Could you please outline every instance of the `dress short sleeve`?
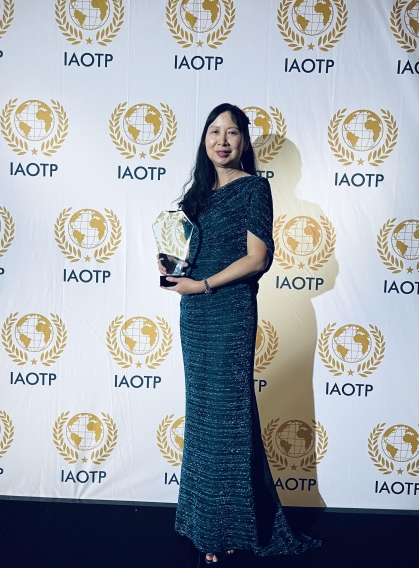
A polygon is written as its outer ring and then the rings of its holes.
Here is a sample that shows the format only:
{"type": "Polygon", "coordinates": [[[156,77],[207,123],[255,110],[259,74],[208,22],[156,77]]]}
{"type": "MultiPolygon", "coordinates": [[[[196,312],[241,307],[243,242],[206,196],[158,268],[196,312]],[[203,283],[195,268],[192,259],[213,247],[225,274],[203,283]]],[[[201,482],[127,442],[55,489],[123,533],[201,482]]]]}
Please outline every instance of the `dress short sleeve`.
{"type": "Polygon", "coordinates": [[[254,181],[250,190],[249,201],[246,217],[246,229],[263,241],[267,248],[269,255],[269,262],[266,270],[268,270],[272,262],[274,251],[274,243],[272,235],[273,217],[273,208],[271,191],[269,181],[265,178],[255,177],[254,181]]]}

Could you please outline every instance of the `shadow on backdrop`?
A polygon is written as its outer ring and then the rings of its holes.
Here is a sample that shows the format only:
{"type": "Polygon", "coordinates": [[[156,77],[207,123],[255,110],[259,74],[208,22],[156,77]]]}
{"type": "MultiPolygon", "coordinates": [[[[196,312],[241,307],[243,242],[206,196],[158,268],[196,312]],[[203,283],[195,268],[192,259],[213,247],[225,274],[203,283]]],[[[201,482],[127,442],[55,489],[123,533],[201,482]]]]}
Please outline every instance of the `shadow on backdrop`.
{"type": "MultiPolygon", "coordinates": [[[[317,463],[327,443],[327,433],[316,419],[313,386],[314,359],[317,345],[317,321],[312,299],[333,289],[338,272],[338,264],[333,253],[333,229],[318,204],[301,199],[296,194],[296,189],[301,177],[301,156],[296,146],[290,140],[286,140],[279,154],[266,164],[259,164],[260,169],[271,170],[275,175],[269,179],[272,190],[274,209],[275,258],[270,271],[261,279],[258,299],[260,335],[257,342],[255,368],[255,380],[263,380],[255,383],[264,442],[273,475],[283,505],[322,507],[326,505],[321,495],[317,473],[317,463]],[[263,368],[263,361],[267,361],[274,351],[277,344],[277,351],[272,361],[263,368]]],[[[328,459],[326,452],[321,459],[328,459]]]]}

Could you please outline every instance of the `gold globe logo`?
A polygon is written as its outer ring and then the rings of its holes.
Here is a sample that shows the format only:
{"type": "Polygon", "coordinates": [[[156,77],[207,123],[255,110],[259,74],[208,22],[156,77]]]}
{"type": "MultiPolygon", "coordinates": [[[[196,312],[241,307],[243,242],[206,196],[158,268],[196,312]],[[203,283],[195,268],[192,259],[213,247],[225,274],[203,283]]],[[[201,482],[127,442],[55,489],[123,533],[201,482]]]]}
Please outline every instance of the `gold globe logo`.
{"type": "Polygon", "coordinates": [[[408,273],[419,272],[419,219],[408,219],[398,223],[395,217],[386,221],[380,230],[377,236],[377,251],[381,259],[388,270],[394,273],[400,273],[406,265],[408,273]]]}
{"type": "Polygon", "coordinates": [[[385,341],[383,335],[377,326],[369,325],[369,331],[357,324],[347,324],[335,330],[336,323],[328,325],[320,335],[318,342],[318,352],[322,361],[327,369],[335,376],[341,376],[348,368],[348,375],[352,376],[355,371],[362,377],[366,377],[374,372],[383,360],[385,352],[385,341]]]}
{"type": "MultiPolygon", "coordinates": [[[[370,165],[377,166],[389,157],[397,142],[398,134],[397,124],[393,116],[389,111],[381,109],[381,116],[370,110],[360,109],[347,114],[345,108],[336,112],[329,124],[328,133],[328,143],[333,153],[340,163],[346,166],[350,165],[354,162],[356,154],[368,152],[367,159],[370,165]],[[380,143],[384,137],[384,143],[380,143]]],[[[363,165],[364,161],[361,154],[357,164],[363,165]]]]}
{"type": "Polygon", "coordinates": [[[9,415],[5,411],[1,410],[0,413],[0,437],[1,435],[0,444],[0,459],[6,454],[12,443],[14,439],[14,426],[12,421],[9,415]]]}
{"type": "Polygon", "coordinates": [[[266,320],[262,320],[261,324],[259,324],[257,328],[255,350],[255,357],[254,370],[256,373],[260,373],[270,365],[278,351],[279,342],[277,333],[272,324],[266,320]]]}
{"type": "Polygon", "coordinates": [[[339,41],[347,27],[348,11],[345,2],[341,0],[281,0],[277,14],[277,24],[280,32],[288,46],[295,51],[300,51],[306,44],[309,50],[314,50],[317,35],[317,47],[323,51],[330,51],[339,41]]]}
{"type": "Polygon", "coordinates": [[[13,0],[4,0],[0,4],[0,40],[5,33],[6,33],[12,22],[14,17],[14,4],[13,0]]]}
{"type": "Polygon", "coordinates": [[[19,155],[25,155],[29,150],[29,146],[33,146],[31,151],[34,156],[40,151],[46,156],[50,156],[59,150],[64,142],[68,133],[68,120],[66,112],[61,104],[57,101],[51,100],[51,106],[40,100],[30,99],[18,105],[18,99],[10,99],[3,109],[0,116],[0,127],[4,138],[9,147],[19,155]]]}
{"type": "Polygon", "coordinates": [[[99,45],[106,46],[114,39],[120,30],[124,21],[124,6],[122,0],[57,0],[55,7],[55,17],[57,25],[64,36],[71,44],[75,45],[80,44],[85,36],[87,44],[92,44],[93,38],[99,45]]]}
{"type": "Polygon", "coordinates": [[[0,206],[0,258],[7,252],[13,241],[15,234],[15,224],[12,217],[10,213],[4,206],[0,206]]]}
{"type": "Polygon", "coordinates": [[[87,252],[84,261],[89,262],[93,259],[99,263],[104,263],[112,257],[120,245],[122,236],[122,228],[119,219],[112,210],[105,209],[105,214],[93,209],[81,209],[73,214],[71,207],[63,210],[58,217],[54,226],[55,239],[60,250],[65,257],[73,263],[81,260],[83,251],[87,252]],[[94,253],[90,252],[94,249],[94,253]]]}
{"type": "Polygon", "coordinates": [[[320,216],[319,221],[309,216],[296,216],[287,221],[287,215],[285,214],[278,217],[274,222],[274,230],[273,234],[275,243],[275,251],[274,258],[286,271],[297,266],[301,270],[306,264],[308,268],[315,271],[323,267],[328,261],[334,252],[336,244],[336,235],[334,227],[327,217],[320,216]]]}
{"type": "Polygon", "coordinates": [[[50,366],[59,359],[66,345],[67,339],[67,333],[65,325],[59,316],[55,314],[50,314],[51,319],[37,313],[30,313],[19,318],[17,312],[9,316],[5,321],[2,328],[2,343],[6,352],[13,361],[19,365],[23,365],[28,362],[29,356],[33,357],[30,362],[35,365],[37,362],[36,356],[40,353],[39,361],[45,366],[50,366]]]}
{"type": "Polygon", "coordinates": [[[138,154],[140,158],[145,158],[147,149],[150,157],[156,160],[161,159],[170,149],[176,139],[178,124],[172,109],[161,102],[159,110],[156,106],[146,103],[138,103],[127,109],[127,103],[121,103],[114,109],[109,122],[109,131],[112,141],[119,152],[127,159],[131,159],[138,154]]]}
{"type": "Polygon", "coordinates": [[[184,437],[185,417],[183,416],[175,419],[173,414],[165,417],[160,424],[157,430],[156,436],[157,438],[157,445],[160,451],[168,462],[174,467],[180,465],[182,461],[182,456],[184,444],[184,437]]]}
{"type": "Polygon", "coordinates": [[[285,141],[287,127],[283,116],[280,112],[278,108],[270,106],[270,114],[260,107],[249,107],[242,108],[249,120],[249,132],[252,144],[257,153],[258,160],[262,163],[267,163],[278,154],[285,141]]]}
{"type": "Polygon", "coordinates": [[[130,368],[134,363],[137,368],[141,367],[143,363],[150,369],[155,369],[163,363],[168,355],[172,347],[173,335],[170,327],[164,318],[156,316],[156,322],[144,316],[136,316],[125,320],[123,316],[117,316],[111,323],[108,329],[107,336],[107,346],[110,353],[114,360],[123,368],[130,368]]]}
{"type": "Polygon", "coordinates": [[[391,474],[398,466],[397,473],[401,475],[404,471],[401,466],[407,463],[405,471],[411,476],[415,476],[419,475],[419,459],[415,460],[419,453],[419,435],[417,431],[410,426],[403,424],[397,424],[386,428],[386,424],[382,423],[377,425],[372,431],[369,436],[368,443],[368,453],[373,463],[385,475],[391,474]]]}
{"type": "Polygon", "coordinates": [[[404,49],[409,53],[414,52],[417,47],[417,38],[419,38],[419,2],[415,0],[397,0],[393,6],[390,15],[390,28],[397,42],[404,49]]]}
{"type": "Polygon", "coordinates": [[[214,49],[218,48],[227,38],[234,26],[235,16],[235,9],[232,0],[169,0],[166,9],[166,23],[173,37],[183,48],[190,48],[196,40],[197,46],[201,48],[206,41],[207,46],[214,49]]]}
{"type": "Polygon", "coordinates": [[[328,437],[325,429],[320,422],[312,421],[312,426],[302,420],[296,419],[289,420],[281,424],[280,418],[270,420],[262,435],[268,460],[275,469],[279,471],[283,471],[290,466],[293,471],[299,468],[306,472],[312,471],[319,464],[326,454],[328,446],[328,437]]]}
{"type": "Polygon", "coordinates": [[[114,421],[109,414],[103,413],[101,419],[95,415],[87,412],[79,413],[69,418],[70,411],[61,414],[56,421],[53,428],[53,441],[58,451],[65,461],[71,464],[75,463],[80,459],[81,463],[86,463],[90,460],[93,464],[102,464],[111,454],[117,445],[118,431],[114,421]]]}

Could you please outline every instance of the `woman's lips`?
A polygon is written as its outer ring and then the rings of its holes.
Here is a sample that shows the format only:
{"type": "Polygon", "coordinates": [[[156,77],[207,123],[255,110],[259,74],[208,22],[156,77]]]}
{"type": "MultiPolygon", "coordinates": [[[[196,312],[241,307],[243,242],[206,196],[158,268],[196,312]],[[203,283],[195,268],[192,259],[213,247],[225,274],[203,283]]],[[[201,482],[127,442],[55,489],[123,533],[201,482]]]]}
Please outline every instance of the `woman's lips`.
{"type": "Polygon", "coordinates": [[[230,155],[230,152],[222,151],[217,151],[216,154],[221,157],[226,157],[230,155]]]}

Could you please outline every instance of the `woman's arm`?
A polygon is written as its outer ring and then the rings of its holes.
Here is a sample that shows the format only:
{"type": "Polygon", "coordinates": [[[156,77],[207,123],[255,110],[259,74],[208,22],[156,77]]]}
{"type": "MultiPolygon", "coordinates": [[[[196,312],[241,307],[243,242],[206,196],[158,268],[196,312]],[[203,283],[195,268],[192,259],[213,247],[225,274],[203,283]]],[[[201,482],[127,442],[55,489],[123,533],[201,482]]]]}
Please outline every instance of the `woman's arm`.
{"type": "MultiPolygon", "coordinates": [[[[247,230],[247,255],[234,262],[226,268],[218,273],[207,278],[207,282],[211,288],[216,288],[224,286],[233,282],[245,279],[264,270],[269,262],[269,255],[266,246],[263,241],[247,230]]],[[[185,278],[167,277],[167,281],[178,282],[176,286],[167,289],[183,294],[193,294],[205,292],[205,286],[204,281],[195,281],[189,278],[185,278]]]]}

